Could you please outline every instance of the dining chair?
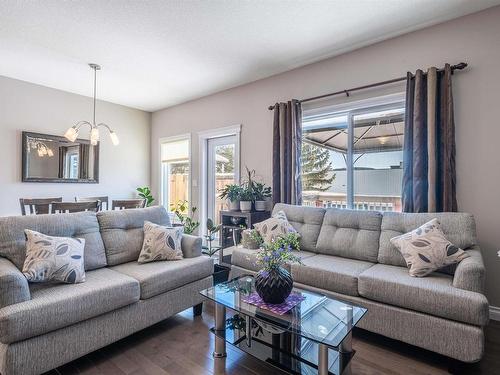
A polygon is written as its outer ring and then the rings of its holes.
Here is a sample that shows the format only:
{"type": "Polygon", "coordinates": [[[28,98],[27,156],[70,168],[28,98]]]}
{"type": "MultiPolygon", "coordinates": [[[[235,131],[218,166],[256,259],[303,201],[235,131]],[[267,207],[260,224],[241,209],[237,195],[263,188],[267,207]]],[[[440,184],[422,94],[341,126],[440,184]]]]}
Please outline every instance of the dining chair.
{"type": "Polygon", "coordinates": [[[53,202],[62,202],[62,197],[56,198],[19,198],[21,208],[21,212],[24,217],[27,213],[26,208],[27,205],[30,214],[47,214],[51,212],[51,206],[53,202]]]}
{"type": "Polygon", "coordinates": [[[118,210],[125,209],[144,208],[146,205],[146,199],[124,199],[120,200],[113,200],[112,203],[112,210],[116,210],[114,209],[116,208],[120,209],[118,210]]]}
{"type": "Polygon", "coordinates": [[[92,202],[96,201],[96,200],[100,202],[100,205],[98,211],[102,211],[104,210],[103,203],[105,203],[105,209],[109,211],[109,197],[107,196],[102,196],[100,197],[75,197],[75,202],[92,202]]]}
{"type": "Polygon", "coordinates": [[[52,213],[69,213],[87,211],[92,211],[97,212],[100,206],[100,200],[94,200],[96,201],[84,202],[52,202],[52,213]]]}

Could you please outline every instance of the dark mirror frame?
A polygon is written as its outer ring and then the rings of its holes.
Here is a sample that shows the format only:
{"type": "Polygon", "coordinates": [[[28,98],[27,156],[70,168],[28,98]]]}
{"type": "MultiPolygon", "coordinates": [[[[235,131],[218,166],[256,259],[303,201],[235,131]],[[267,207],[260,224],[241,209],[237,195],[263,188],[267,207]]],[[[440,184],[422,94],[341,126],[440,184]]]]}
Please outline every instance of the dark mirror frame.
{"type": "MultiPolygon", "coordinates": [[[[41,137],[54,140],[54,141],[69,142],[65,137],[40,133],[22,131],[22,182],[58,183],[99,183],[99,142],[95,147],[94,170],[94,174],[95,178],[91,179],[75,179],[53,178],[28,177],[27,142],[28,137],[33,138],[41,137]]],[[[74,143],[90,144],[90,140],[78,139],[74,143]]]]}

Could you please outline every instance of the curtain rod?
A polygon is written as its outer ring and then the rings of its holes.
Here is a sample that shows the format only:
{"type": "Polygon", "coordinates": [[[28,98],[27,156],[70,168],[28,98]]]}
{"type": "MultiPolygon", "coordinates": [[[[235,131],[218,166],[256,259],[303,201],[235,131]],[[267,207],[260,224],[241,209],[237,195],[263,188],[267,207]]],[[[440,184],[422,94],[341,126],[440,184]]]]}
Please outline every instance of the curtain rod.
{"type": "MultiPolygon", "coordinates": [[[[406,80],[408,76],[403,76],[405,77],[401,77],[375,83],[348,89],[326,94],[305,99],[299,100],[299,103],[302,103],[342,94],[349,96],[351,92],[367,89],[375,87],[394,83],[406,80]]],[[[458,70],[462,70],[466,68],[469,64],[462,62],[451,66],[451,71],[458,70]]],[[[276,106],[274,105],[268,107],[269,110],[273,110],[276,106]]],[[[439,73],[445,69],[438,69],[439,73]]]]}

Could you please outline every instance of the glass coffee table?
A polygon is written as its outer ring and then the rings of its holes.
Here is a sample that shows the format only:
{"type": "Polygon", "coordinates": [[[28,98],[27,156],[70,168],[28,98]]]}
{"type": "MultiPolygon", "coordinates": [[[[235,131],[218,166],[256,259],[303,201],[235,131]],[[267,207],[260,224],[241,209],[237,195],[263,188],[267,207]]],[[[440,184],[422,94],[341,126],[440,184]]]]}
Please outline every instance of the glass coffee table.
{"type": "Polygon", "coordinates": [[[352,339],[352,329],[368,311],[361,307],[305,290],[294,288],[292,293],[299,293],[305,298],[285,314],[279,315],[268,310],[246,302],[244,298],[255,291],[253,276],[242,276],[199,292],[204,296],[215,302],[215,327],[210,330],[215,336],[215,349],[213,355],[216,358],[226,357],[226,342],[267,363],[292,374],[318,374],[322,375],[333,374],[350,374],[350,361],[354,354],[351,343],[352,339]]]}

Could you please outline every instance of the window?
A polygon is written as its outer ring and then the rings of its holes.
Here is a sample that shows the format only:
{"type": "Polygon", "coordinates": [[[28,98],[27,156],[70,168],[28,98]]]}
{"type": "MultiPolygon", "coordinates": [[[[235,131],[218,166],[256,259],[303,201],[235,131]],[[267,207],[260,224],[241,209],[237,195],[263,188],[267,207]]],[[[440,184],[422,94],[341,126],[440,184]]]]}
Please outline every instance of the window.
{"type": "Polygon", "coordinates": [[[402,155],[405,110],[403,96],[393,96],[333,107],[311,111],[304,110],[303,122],[302,160],[303,204],[308,206],[350,208],[365,210],[392,211],[401,211],[402,155]]]}
{"type": "Polygon", "coordinates": [[[179,201],[189,201],[190,197],[190,141],[189,136],[184,136],[162,140],[160,148],[161,152],[161,204],[169,210],[175,204],[179,201]]]}

